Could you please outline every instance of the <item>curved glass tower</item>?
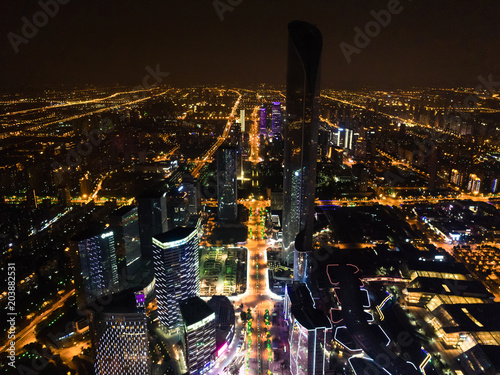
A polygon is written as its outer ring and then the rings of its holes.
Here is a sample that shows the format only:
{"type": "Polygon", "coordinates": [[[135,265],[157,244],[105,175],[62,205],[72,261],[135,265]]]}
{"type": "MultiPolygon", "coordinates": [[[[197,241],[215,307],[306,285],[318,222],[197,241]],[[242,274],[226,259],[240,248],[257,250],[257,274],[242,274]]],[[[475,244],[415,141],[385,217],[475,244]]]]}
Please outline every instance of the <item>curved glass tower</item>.
{"type": "Polygon", "coordinates": [[[284,193],[283,216],[283,261],[289,264],[294,263],[294,280],[300,280],[304,278],[305,260],[304,252],[311,251],[314,220],[314,205],[316,182],[317,143],[319,122],[320,72],[320,63],[322,48],[322,36],[319,30],[313,25],[300,21],[293,21],[288,25],[289,37],[287,78],[286,121],[284,128],[284,193]],[[301,232],[300,243],[296,241],[296,236],[301,232]]]}
{"type": "Polygon", "coordinates": [[[160,234],[154,236],[152,240],[153,246],[153,255],[156,285],[156,291],[159,319],[163,326],[172,331],[180,328],[181,321],[179,304],[183,301],[200,295],[198,244],[198,230],[193,227],[177,227],[167,232],[160,234]]]}

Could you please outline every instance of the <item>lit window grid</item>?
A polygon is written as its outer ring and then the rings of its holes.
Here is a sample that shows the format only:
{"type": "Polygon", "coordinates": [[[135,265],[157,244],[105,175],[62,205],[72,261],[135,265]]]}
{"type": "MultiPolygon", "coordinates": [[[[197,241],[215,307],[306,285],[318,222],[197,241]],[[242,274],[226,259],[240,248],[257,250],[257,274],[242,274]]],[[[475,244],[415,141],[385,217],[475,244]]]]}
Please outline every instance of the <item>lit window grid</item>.
{"type": "Polygon", "coordinates": [[[149,347],[146,316],[142,314],[129,314],[117,315],[106,314],[103,318],[95,319],[94,323],[95,331],[95,339],[94,346],[96,355],[95,366],[96,375],[122,374],[125,375],[150,375],[149,347]]]}
{"type": "Polygon", "coordinates": [[[187,354],[186,356],[190,375],[200,375],[206,372],[213,366],[216,348],[216,344],[215,313],[197,323],[189,326],[185,326],[186,348],[187,354]]]}
{"type": "Polygon", "coordinates": [[[102,236],[95,236],[78,243],[78,249],[81,261],[81,271],[83,279],[85,293],[88,300],[92,300],[103,295],[111,293],[117,290],[119,283],[114,238],[111,231],[111,234],[103,238],[102,236]]]}
{"type": "Polygon", "coordinates": [[[195,230],[186,239],[178,241],[183,244],[176,247],[160,248],[154,241],[153,252],[153,256],[155,271],[158,312],[159,318],[161,323],[168,328],[177,328],[180,324],[180,302],[191,297],[199,296],[200,292],[199,274],[198,241],[195,230]]]}

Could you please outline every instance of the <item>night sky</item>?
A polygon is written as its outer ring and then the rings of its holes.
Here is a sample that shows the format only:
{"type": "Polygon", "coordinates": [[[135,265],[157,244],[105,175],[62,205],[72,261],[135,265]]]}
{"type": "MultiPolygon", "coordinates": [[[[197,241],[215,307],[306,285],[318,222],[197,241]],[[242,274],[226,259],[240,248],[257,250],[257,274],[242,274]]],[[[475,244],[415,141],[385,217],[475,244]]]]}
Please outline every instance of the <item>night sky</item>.
{"type": "Polygon", "coordinates": [[[23,15],[30,20],[41,9],[37,1],[4,0],[0,6],[0,88],[9,89],[56,84],[79,85],[87,83],[98,85],[139,85],[146,73],[145,67],[159,65],[162,71],[171,73],[165,81],[174,85],[211,84],[246,85],[261,83],[284,84],[286,75],[287,26],[291,20],[300,19],[314,24],[323,32],[322,88],[383,88],[436,86],[477,85],[477,76],[493,74],[500,82],[500,4],[498,0],[473,1],[449,0],[401,0],[402,12],[392,15],[391,22],[358,53],[351,56],[352,62],[348,64],[339,46],[342,41],[354,45],[355,27],[365,28],[367,22],[374,19],[370,12],[387,9],[388,1],[332,0],[220,0],[221,3],[239,4],[223,14],[224,20],[220,20],[212,1],[185,0],[181,1],[161,0],[66,0],[68,4],[60,6],[59,12],[25,44],[20,44],[17,55],[7,36],[10,31],[22,37],[23,15]]]}

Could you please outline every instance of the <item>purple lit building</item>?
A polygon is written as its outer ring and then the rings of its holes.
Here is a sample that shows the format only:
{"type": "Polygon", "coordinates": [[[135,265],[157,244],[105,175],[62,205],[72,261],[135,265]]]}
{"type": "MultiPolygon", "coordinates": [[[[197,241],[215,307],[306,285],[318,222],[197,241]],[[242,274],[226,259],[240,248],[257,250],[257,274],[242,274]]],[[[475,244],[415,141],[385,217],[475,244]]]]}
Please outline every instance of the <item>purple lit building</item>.
{"type": "Polygon", "coordinates": [[[260,135],[266,136],[267,134],[266,118],[267,119],[266,113],[266,109],[263,107],[261,107],[260,110],[260,135]]]}

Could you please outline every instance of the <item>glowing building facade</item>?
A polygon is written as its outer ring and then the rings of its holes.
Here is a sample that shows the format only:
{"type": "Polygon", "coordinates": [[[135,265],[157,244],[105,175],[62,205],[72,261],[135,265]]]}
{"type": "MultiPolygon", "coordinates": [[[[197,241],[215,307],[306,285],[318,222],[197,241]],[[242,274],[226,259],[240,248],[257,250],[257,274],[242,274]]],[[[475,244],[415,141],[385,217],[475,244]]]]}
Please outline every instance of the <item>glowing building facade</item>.
{"type": "Polygon", "coordinates": [[[273,102],[272,109],[272,116],[271,120],[272,130],[272,135],[277,135],[281,133],[282,131],[281,126],[282,122],[281,115],[281,102],[273,102]]]}
{"type": "Polygon", "coordinates": [[[331,322],[324,313],[315,308],[313,300],[309,290],[305,284],[296,282],[292,284],[287,284],[285,292],[285,317],[288,321],[289,327],[290,363],[290,371],[292,375],[321,375],[325,373],[326,362],[325,351],[327,329],[328,330],[332,328],[331,322]]]}
{"type": "Polygon", "coordinates": [[[189,298],[199,296],[200,291],[199,272],[199,257],[198,232],[197,228],[191,227],[178,227],[166,232],[153,237],[153,258],[156,283],[156,291],[159,320],[167,329],[177,329],[181,326],[179,303],[189,298]]]}
{"type": "Polygon", "coordinates": [[[151,366],[149,354],[149,344],[146,314],[143,308],[137,304],[134,292],[125,292],[117,296],[113,296],[113,303],[107,306],[104,311],[92,314],[91,319],[91,325],[92,343],[95,355],[94,367],[96,375],[120,374],[125,375],[151,375],[151,366]]]}
{"type": "Polygon", "coordinates": [[[216,356],[216,336],[215,313],[208,305],[205,301],[198,297],[194,297],[187,300],[180,304],[180,308],[184,324],[184,332],[187,364],[190,375],[201,375],[205,373],[213,367],[216,356]]]}
{"type": "Polygon", "coordinates": [[[263,136],[267,136],[267,119],[266,108],[262,107],[260,109],[260,135],[263,136]]]}
{"type": "Polygon", "coordinates": [[[77,278],[77,285],[82,288],[87,303],[101,296],[112,293],[117,291],[119,287],[119,280],[114,237],[113,231],[104,231],[91,229],[80,234],[73,239],[73,243],[76,244],[80,267],[80,272],[77,278]]]}

